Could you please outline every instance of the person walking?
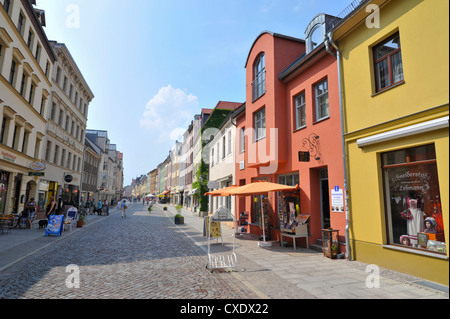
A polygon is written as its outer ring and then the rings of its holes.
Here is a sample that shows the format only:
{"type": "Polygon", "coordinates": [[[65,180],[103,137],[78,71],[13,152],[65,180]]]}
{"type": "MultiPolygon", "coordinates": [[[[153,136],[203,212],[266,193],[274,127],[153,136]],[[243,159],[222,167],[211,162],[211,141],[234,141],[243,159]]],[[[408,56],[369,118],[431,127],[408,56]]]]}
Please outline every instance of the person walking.
{"type": "Polygon", "coordinates": [[[55,197],[51,195],[50,202],[47,207],[46,214],[46,218],[49,219],[49,216],[56,213],[56,204],[55,197]]]}
{"type": "Polygon", "coordinates": [[[121,206],[122,210],[122,218],[125,218],[126,216],[126,208],[127,210],[126,200],[124,200],[121,206]]]}
{"type": "Polygon", "coordinates": [[[102,202],[101,200],[98,201],[97,212],[100,217],[102,214],[102,205],[103,207],[102,202]]]}

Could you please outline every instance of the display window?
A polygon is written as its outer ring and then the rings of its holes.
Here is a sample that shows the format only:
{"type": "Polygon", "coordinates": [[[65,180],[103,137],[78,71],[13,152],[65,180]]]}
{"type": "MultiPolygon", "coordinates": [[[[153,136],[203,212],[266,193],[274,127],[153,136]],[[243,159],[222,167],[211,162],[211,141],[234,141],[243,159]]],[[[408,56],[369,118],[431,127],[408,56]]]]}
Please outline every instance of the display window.
{"type": "Polygon", "coordinates": [[[444,229],[440,199],[439,183],[438,179],[435,148],[433,144],[400,150],[382,154],[382,161],[384,176],[386,214],[388,242],[390,244],[442,253],[446,253],[446,245],[444,235],[444,229]]]}

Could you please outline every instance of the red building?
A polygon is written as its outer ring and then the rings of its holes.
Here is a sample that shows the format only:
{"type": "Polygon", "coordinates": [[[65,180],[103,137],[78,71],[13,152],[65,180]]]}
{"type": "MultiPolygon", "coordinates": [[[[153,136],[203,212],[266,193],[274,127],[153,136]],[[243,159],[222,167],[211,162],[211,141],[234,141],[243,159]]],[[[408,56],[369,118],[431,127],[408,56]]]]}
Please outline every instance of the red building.
{"type": "Polygon", "coordinates": [[[301,187],[299,192],[290,194],[270,193],[261,201],[260,197],[236,198],[237,215],[246,211],[249,216],[247,231],[256,234],[262,234],[260,204],[264,205],[268,223],[266,227],[272,240],[279,240],[279,231],[288,230],[296,214],[310,215],[309,226],[310,242],[322,237],[321,229],[329,227],[340,230],[342,243],[345,229],[345,215],[343,205],[333,205],[344,198],[338,194],[344,188],[344,176],[337,62],[333,52],[327,44],[326,35],[333,17],[322,14],[312,20],[305,33],[305,40],[298,39],[264,31],[255,41],[250,50],[246,64],[246,105],[244,110],[235,115],[237,128],[236,139],[236,180],[240,186],[260,180],[301,187]],[[339,189],[335,197],[335,201],[331,201],[331,193],[339,189]]]}

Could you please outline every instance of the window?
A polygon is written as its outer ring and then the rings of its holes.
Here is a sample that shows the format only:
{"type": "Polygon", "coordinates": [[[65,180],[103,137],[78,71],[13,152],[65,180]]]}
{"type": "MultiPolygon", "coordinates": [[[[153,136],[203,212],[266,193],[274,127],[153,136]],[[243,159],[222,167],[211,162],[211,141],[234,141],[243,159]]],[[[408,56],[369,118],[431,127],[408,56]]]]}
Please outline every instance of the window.
{"type": "Polygon", "coordinates": [[[40,149],[41,141],[39,138],[36,138],[35,150],[34,154],[34,158],[37,158],[35,159],[39,158],[40,149]]]}
{"type": "Polygon", "coordinates": [[[17,66],[15,61],[13,60],[11,64],[10,75],[9,80],[9,82],[13,87],[14,85],[15,76],[16,72],[17,66]]]}
{"type": "Polygon", "coordinates": [[[10,2],[12,1],[9,0],[5,0],[3,4],[3,6],[7,14],[9,15],[10,6],[10,2]]]}
{"type": "Polygon", "coordinates": [[[6,145],[8,135],[9,119],[5,116],[3,116],[1,127],[0,136],[0,144],[2,144],[6,145]]]}
{"type": "Polygon", "coordinates": [[[227,136],[228,134],[228,154],[231,154],[232,150],[231,139],[231,131],[228,131],[227,136]]]}
{"type": "Polygon", "coordinates": [[[34,96],[35,88],[35,84],[33,83],[31,83],[29,95],[29,99],[28,101],[31,106],[33,104],[34,96]]]}
{"type": "Polygon", "coordinates": [[[316,121],[326,118],[329,116],[329,106],[328,89],[328,85],[327,80],[325,80],[315,85],[315,105],[316,117],[316,121]]]}
{"type": "Polygon", "coordinates": [[[24,132],[22,144],[22,150],[21,152],[26,155],[27,154],[28,146],[29,132],[25,130],[24,132]]]}
{"type": "Polygon", "coordinates": [[[17,150],[18,148],[18,137],[20,133],[20,129],[17,124],[15,124],[13,133],[12,148],[17,150]]]}
{"type": "Polygon", "coordinates": [[[258,58],[254,66],[254,80],[252,84],[253,92],[253,101],[257,100],[260,97],[265,93],[265,55],[263,52],[258,58]]]}
{"type": "Polygon", "coordinates": [[[375,67],[375,74],[376,90],[377,92],[389,87],[404,80],[400,41],[398,32],[397,33],[373,48],[373,52],[375,67]]]}
{"type": "Polygon", "coordinates": [[[19,15],[19,17],[17,29],[20,35],[23,36],[23,32],[22,34],[24,28],[25,20],[21,12],[19,15]]]}
{"type": "Polygon", "coordinates": [[[296,121],[296,129],[298,129],[306,126],[306,111],[305,98],[305,94],[304,92],[299,95],[295,97],[295,111],[296,117],[295,115],[296,121]]]}
{"type": "Polygon", "coordinates": [[[39,65],[40,56],[41,48],[41,47],[38,43],[36,49],[35,54],[35,58],[39,65]]]}
{"type": "Polygon", "coordinates": [[[240,144],[239,142],[240,148],[240,152],[243,153],[245,152],[245,127],[242,127],[239,134],[240,134],[240,144]]]}
{"type": "Polygon", "coordinates": [[[51,146],[51,142],[49,141],[47,141],[47,145],[46,150],[45,159],[48,163],[50,160],[50,156],[51,146]]]}
{"type": "Polygon", "coordinates": [[[266,134],[266,129],[265,112],[265,108],[263,108],[263,109],[255,113],[255,119],[254,117],[255,125],[255,140],[259,140],[260,139],[265,138],[266,134]]]}
{"type": "Polygon", "coordinates": [[[31,28],[29,30],[28,36],[27,45],[30,50],[32,49],[32,42],[33,44],[34,35],[31,28]]]}
{"type": "Polygon", "coordinates": [[[224,159],[226,155],[226,138],[227,137],[223,136],[222,141],[222,159],[224,159]]]}
{"type": "Polygon", "coordinates": [[[60,147],[57,145],[55,145],[55,149],[53,163],[56,164],[58,163],[59,149],[60,147]]]}
{"type": "Polygon", "coordinates": [[[389,244],[405,246],[424,250],[441,252],[445,249],[444,227],[440,197],[435,148],[433,144],[389,152],[382,154],[382,161],[384,177],[387,231],[389,244]]]}
{"type": "Polygon", "coordinates": [[[309,43],[310,49],[309,47],[309,52],[313,50],[319,45],[323,42],[322,27],[320,26],[316,26],[311,32],[309,38],[309,43]]]}

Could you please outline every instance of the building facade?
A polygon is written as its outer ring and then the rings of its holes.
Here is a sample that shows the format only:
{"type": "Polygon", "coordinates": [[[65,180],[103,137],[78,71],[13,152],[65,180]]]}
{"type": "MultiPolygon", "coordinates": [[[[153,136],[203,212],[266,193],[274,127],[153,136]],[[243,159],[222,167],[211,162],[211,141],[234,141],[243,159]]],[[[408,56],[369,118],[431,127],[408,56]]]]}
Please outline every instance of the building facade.
{"type": "Polygon", "coordinates": [[[41,196],[40,188],[46,188],[45,182],[41,187],[40,177],[46,174],[45,165],[42,161],[45,157],[45,140],[47,117],[51,96],[51,75],[56,61],[56,57],[44,32],[45,17],[42,11],[34,8],[30,1],[19,1],[1,0],[0,9],[0,118],[0,214],[18,213],[22,211],[25,203],[33,196],[42,208],[45,204],[45,196],[41,196]]]}
{"type": "Polygon", "coordinates": [[[449,140],[448,135],[449,117],[449,49],[449,3],[445,1],[415,1],[364,1],[354,14],[341,22],[331,36],[339,50],[342,75],[343,106],[345,117],[345,145],[348,156],[348,177],[350,193],[350,209],[352,257],[363,262],[370,263],[448,285],[449,195],[449,140]],[[372,28],[373,18],[365,8],[369,5],[375,5],[379,10],[379,25],[372,28]],[[423,64],[423,48],[432,48],[433,56],[423,64]]]}
{"type": "Polygon", "coordinates": [[[51,79],[52,83],[51,92],[51,106],[48,112],[48,120],[46,128],[46,136],[44,142],[44,161],[48,167],[43,182],[48,185],[48,189],[42,189],[47,195],[45,199],[49,200],[54,195],[59,207],[66,205],[77,205],[80,199],[80,189],[82,182],[82,174],[85,143],[85,135],[89,104],[94,96],[73,59],[65,44],[52,41],[51,46],[56,54],[57,59],[51,79]]]}

